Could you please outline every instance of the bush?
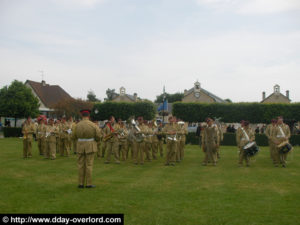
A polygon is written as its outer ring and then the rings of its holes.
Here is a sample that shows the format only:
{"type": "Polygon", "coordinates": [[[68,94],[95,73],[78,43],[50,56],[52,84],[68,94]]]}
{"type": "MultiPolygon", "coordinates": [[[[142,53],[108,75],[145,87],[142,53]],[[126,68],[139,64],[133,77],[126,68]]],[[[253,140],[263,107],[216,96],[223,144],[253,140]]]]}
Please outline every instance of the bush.
{"type": "Polygon", "coordinates": [[[103,103],[95,104],[91,114],[91,118],[94,120],[102,121],[103,120],[109,119],[109,118],[112,114],[116,119],[121,118],[122,120],[126,120],[130,117],[132,116],[139,117],[137,116],[142,116],[147,120],[151,120],[153,119],[155,115],[156,109],[154,104],[150,102],[139,102],[135,103],[119,102],[107,102],[103,103]],[[98,112],[96,114],[95,112],[96,108],[98,112]]]}
{"type": "Polygon", "coordinates": [[[22,128],[10,127],[4,127],[3,129],[4,137],[21,137],[22,135],[22,128]]]}
{"type": "Polygon", "coordinates": [[[177,102],[173,104],[173,115],[184,120],[188,122],[193,122],[204,121],[206,117],[221,118],[221,121],[230,123],[233,122],[239,122],[242,120],[248,120],[252,123],[268,123],[273,118],[280,115],[289,120],[294,121],[300,121],[300,103],[286,104],[272,104],[250,103],[187,103],[183,103],[177,102]]]}

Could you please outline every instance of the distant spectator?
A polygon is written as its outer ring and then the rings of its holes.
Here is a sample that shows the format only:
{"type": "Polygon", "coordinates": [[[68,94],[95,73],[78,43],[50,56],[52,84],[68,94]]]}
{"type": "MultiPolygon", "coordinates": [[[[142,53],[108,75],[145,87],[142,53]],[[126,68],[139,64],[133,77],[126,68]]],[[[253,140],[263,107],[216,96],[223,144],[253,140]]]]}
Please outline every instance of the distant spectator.
{"type": "Polygon", "coordinates": [[[267,126],[263,125],[260,130],[260,133],[263,134],[264,134],[266,127],[267,126]]]}
{"type": "Polygon", "coordinates": [[[259,134],[259,132],[260,130],[258,126],[257,126],[255,130],[255,133],[258,134],[259,134]]]}
{"type": "Polygon", "coordinates": [[[2,122],[0,120],[0,131],[2,131],[2,122]]]}

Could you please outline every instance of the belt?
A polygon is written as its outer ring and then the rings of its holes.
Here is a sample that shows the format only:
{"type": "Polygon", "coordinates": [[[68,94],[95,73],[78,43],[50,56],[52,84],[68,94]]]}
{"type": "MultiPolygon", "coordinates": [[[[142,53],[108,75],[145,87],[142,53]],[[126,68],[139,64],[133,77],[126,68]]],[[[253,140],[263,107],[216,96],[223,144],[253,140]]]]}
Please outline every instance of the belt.
{"type": "Polygon", "coordinates": [[[94,138],[85,139],[83,138],[79,138],[78,141],[81,142],[87,142],[94,141],[94,138]]]}

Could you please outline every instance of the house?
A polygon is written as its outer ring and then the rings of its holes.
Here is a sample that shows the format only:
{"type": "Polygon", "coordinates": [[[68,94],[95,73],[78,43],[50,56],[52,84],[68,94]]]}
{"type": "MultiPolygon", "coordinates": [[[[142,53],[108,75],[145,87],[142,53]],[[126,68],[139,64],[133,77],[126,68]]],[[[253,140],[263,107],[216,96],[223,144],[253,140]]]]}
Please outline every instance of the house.
{"type": "Polygon", "coordinates": [[[123,87],[120,88],[120,92],[119,94],[115,93],[113,94],[112,99],[111,101],[116,102],[136,102],[140,99],[136,96],[138,95],[135,93],[132,95],[126,94],[126,89],[123,87]]]}
{"type": "Polygon", "coordinates": [[[182,100],[182,102],[191,102],[210,103],[227,103],[226,101],[208,91],[202,88],[201,87],[199,82],[198,81],[194,83],[194,87],[188,90],[184,90],[184,96],[182,100]]]}
{"type": "Polygon", "coordinates": [[[40,106],[39,109],[40,113],[47,116],[48,117],[50,112],[53,111],[53,106],[59,102],[63,100],[70,99],[72,98],[67,92],[58,85],[51,85],[47,84],[43,79],[42,82],[37,82],[29,80],[25,81],[25,85],[31,89],[33,94],[38,98],[40,106]]]}
{"type": "Polygon", "coordinates": [[[262,99],[261,103],[289,103],[292,101],[289,98],[289,90],[286,91],[286,95],[284,95],[281,93],[280,92],[280,87],[277,83],[274,87],[273,93],[267,97],[266,96],[266,92],[262,92],[262,99]]]}

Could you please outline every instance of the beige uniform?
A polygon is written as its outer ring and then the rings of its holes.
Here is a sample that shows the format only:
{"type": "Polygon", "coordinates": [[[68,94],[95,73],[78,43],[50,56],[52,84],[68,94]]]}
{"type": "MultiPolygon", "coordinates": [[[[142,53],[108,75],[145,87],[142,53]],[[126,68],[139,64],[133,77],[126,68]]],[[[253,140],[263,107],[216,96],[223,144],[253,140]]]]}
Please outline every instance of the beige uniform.
{"type": "Polygon", "coordinates": [[[71,127],[69,123],[65,122],[63,124],[63,121],[60,125],[60,155],[63,156],[69,156],[70,152],[70,133],[71,127]]]}
{"type": "MultiPolygon", "coordinates": [[[[222,142],[224,137],[223,132],[221,126],[222,125],[216,125],[218,130],[219,145],[220,143],[221,145],[221,141],[222,142]]],[[[217,148],[217,157],[219,160],[220,156],[220,144],[217,148]]]]}
{"type": "Polygon", "coordinates": [[[128,151],[128,145],[127,141],[128,131],[125,126],[120,126],[120,131],[119,129],[120,134],[118,135],[119,143],[119,154],[121,157],[122,161],[125,161],[127,159],[128,151]]]}
{"type": "Polygon", "coordinates": [[[32,123],[25,122],[22,129],[23,137],[23,157],[25,158],[32,157],[32,143],[33,135],[35,131],[35,125],[31,122],[32,123]]]}
{"type": "Polygon", "coordinates": [[[54,125],[56,126],[58,133],[56,135],[56,153],[59,153],[60,151],[60,124],[58,123],[54,125]]]}
{"type": "Polygon", "coordinates": [[[176,161],[178,162],[183,160],[184,156],[184,149],[186,140],[186,136],[188,133],[187,129],[185,125],[177,125],[179,126],[178,139],[179,139],[178,144],[178,151],[176,153],[176,161]]]}
{"type": "Polygon", "coordinates": [[[46,131],[46,127],[48,126],[43,123],[41,123],[37,126],[36,133],[36,134],[38,145],[39,154],[42,155],[44,155],[46,151],[46,137],[45,139],[46,131]]]}
{"type": "Polygon", "coordinates": [[[254,133],[251,128],[248,127],[246,130],[246,128],[238,128],[237,132],[236,133],[236,138],[237,146],[238,146],[240,150],[239,159],[239,165],[242,165],[244,160],[246,161],[246,165],[249,166],[250,164],[250,159],[248,155],[247,157],[245,150],[242,148],[250,141],[254,141],[255,140],[255,136],[254,133]],[[244,132],[245,131],[247,135],[247,137],[244,132]],[[249,140],[247,138],[248,135],[249,140]],[[242,130],[244,129],[244,131],[242,130]]]}
{"type": "MultiPolygon", "coordinates": [[[[281,143],[289,139],[291,135],[290,129],[288,125],[284,124],[280,125],[277,125],[273,131],[272,140],[273,140],[275,144],[276,142],[281,143]]],[[[280,161],[280,163],[285,166],[286,164],[287,157],[288,153],[284,153],[284,154],[279,152],[279,148],[277,147],[278,143],[275,148],[277,149],[274,151],[275,165],[278,165],[280,161]]]]}
{"type": "Polygon", "coordinates": [[[265,131],[265,135],[267,136],[269,144],[270,152],[270,156],[273,161],[274,165],[276,161],[275,154],[276,156],[276,144],[275,144],[273,139],[272,136],[273,138],[273,133],[276,127],[276,125],[270,124],[268,125],[267,126],[265,131]]]}
{"type": "Polygon", "coordinates": [[[45,158],[49,158],[54,159],[56,158],[56,136],[59,132],[59,131],[58,127],[53,124],[54,125],[47,125],[46,128],[46,145],[45,158]]]}
{"type": "Polygon", "coordinates": [[[152,143],[151,147],[152,151],[152,157],[155,161],[157,159],[158,147],[158,145],[159,141],[157,137],[158,129],[156,128],[152,128],[152,143]]]}
{"type": "Polygon", "coordinates": [[[90,121],[86,118],[82,118],[84,119],[78,123],[72,135],[77,141],[77,152],[78,162],[77,160],[78,168],[78,181],[79,185],[83,185],[86,183],[87,187],[88,186],[92,185],[92,172],[93,168],[94,156],[97,151],[96,141],[100,140],[100,131],[98,127],[94,123],[90,121]]]}
{"type": "MultiPolygon", "coordinates": [[[[134,155],[133,160],[135,164],[144,164],[144,158],[145,144],[145,140],[144,140],[147,134],[147,129],[145,125],[143,124],[139,125],[138,125],[140,132],[135,134],[135,137],[133,143],[133,148],[134,152],[133,157],[134,155]]],[[[134,132],[137,132],[135,129],[134,132]]],[[[136,128],[131,128],[134,129],[136,128]]]]}
{"type": "Polygon", "coordinates": [[[174,165],[176,153],[178,145],[177,135],[170,134],[170,132],[178,132],[178,128],[177,124],[173,123],[169,123],[168,125],[167,123],[163,129],[163,134],[167,135],[166,136],[166,141],[167,145],[166,150],[167,150],[166,155],[166,160],[165,165],[174,165]]]}
{"type": "Polygon", "coordinates": [[[145,151],[146,159],[147,161],[151,161],[151,156],[150,152],[151,154],[152,138],[153,133],[152,129],[145,125],[145,133],[144,131],[145,136],[146,136],[144,140],[145,142],[144,153],[145,151]]]}
{"type": "Polygon", "coordinates": [[[105,163],[110,163],[112,154],[114,155],[115,161],[116,163],[120,163],[119,154],[119,141],[117,135],[118,132],[120,127],[119,124],[115,123],[111,125],[111,126],[113,130],[111,130],[108,124],[107,124],[103,130],[104,139],[107,135],[111,135],[113,132],[113,131],[115,132],[110,139],[106,141],[107,154],[105,163]]]}
{"type": "Polygon", "coordinates": [[[97,141],[97,157],[100,158],[101,156],[101,147],[103,139],[103,130],[100,128],[99,127],[100,133],[100,139],[101,140],[97,141]]]}
{"type": "Polygon", "coordinates": [[[217,162],[217,148],[220,142],[219,143],[220,140],[218,134],[218,129],[216,126],[212,125],[204,128],[202,135],[202,143],[203,147],[205,150],[205,159],[204,157],[203,165],[207,165],[208,162],[212,162],[214,166],[217,162]]]}

